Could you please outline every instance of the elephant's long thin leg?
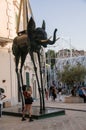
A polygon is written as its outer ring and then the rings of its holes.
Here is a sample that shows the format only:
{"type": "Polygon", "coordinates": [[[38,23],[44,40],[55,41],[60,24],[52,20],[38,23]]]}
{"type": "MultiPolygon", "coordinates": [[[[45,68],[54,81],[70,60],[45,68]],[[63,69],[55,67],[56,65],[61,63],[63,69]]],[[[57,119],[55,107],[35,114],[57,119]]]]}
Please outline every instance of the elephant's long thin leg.
{"type": "Polygon", "coordinates": [[[40,72],[41,84],[42,96],[43,108],[43,110],[45,110],[45,106],[44,95],[44,90],[43,85],[42,74],[41,70],[42,66],[41,68],[40,56],[40,52],[37,53],[38,57],[39,64],[40,72]]]}
{"type": "Polygon", "coordinates": [[[20,78],[18,70],[19,59],[20,57],[19,56],[15,56],[15,60],[16,70],[17,77],[18,87],[18,99],[20,102],[20,93],[21,95],[20,90],[20,78]]]}
{"type": "Polygon", "coordinates": [[[22,74],[22,70],[26,57],[26,55],[24,54],[22,55],[21,56],[21,64],[20,69],[21,81],[23,87],[23,79],[22,74]]]}
{"type": "Polygon", "coordinates": [[[41,109],[43,108],[42,103],[42,98],[40,85],[37,72],[37,68],[35,64],[33,52],[30,52],[31,59],[33,63],[34,67],[34,70],[35,72],[38,85],[38,87],[40,98],[40,112],[41,114],[43,110],[41,109]]]}
{"type": "Polygon", "coordinates": [[[22,72],[22,68],[24,64],[26,57],[26,55],[22,55],[21,57],[21,61],[20,72],[21,82],[21,86],[20,90],[21,88],[21,93],[22,105],[22,111],[24,108],[24,98],[22,89],[23,85],[23,81],[22,72]]]}

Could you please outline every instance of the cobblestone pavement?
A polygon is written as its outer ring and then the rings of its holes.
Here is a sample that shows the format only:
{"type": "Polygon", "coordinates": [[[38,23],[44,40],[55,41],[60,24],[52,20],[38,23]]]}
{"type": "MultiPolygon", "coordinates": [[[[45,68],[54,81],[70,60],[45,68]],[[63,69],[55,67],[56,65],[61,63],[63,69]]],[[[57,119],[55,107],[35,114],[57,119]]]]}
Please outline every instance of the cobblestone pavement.
{"type": "Polygon", "coordinates": [[[3,115],[1,119],[0,117],[0,130],[37,130],[35,129],[40,130],[86,130],[86,112],[74,111],[69,111],[67,110],[65,115],[54,117],[44,119],[36,120],[32,121],[34,122],[29,122],[28,119],[26,121],[22,122],[20,117],[4,116],[3,115]]]}
{"type": "MultiPolygon", "coordinates": [[[[74,103],[72,104],[68,103],[70,104],[59,102],[57,101],[53,102],[49,100],[50,101],[45,101],[46,106],[55,107],[64,108],[68,108],[65,111],[65,115],[53,117],[44,119],[34,120],[33,122],[29,122],[28,119],[26,121],[22,122],[20,117],[6,116],[2,116],[2,118],[0,118],[0,130],[9,130],[7,129],[12,130],[37,130],[35,129],[40,130],[86,130],[86,104],[84,103],[77,104],[79,103],[74,104],[74,103]],[[71,110],[72,108],[74,110],[71,110]],[[77,111],[80,110],[82,111],[77,111]],[[70,110],[68,110],[69,108],[70,110]]],[[[33,104],[33,106],[39,106],[39,101],[35,101],[33,104]]]]}

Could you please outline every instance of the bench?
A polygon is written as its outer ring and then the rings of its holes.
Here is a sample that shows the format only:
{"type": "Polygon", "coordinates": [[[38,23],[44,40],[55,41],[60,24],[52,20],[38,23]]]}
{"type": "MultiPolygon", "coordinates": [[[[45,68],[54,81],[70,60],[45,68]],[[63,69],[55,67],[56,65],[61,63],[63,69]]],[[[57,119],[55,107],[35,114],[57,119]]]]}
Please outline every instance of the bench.
{"type": "Polygon", "coordinates": [[[83,98],[82,98],[78,96],[68,96],[64,98],[64,102],[67,103],[84,103],[84,102],[83,98]]]}

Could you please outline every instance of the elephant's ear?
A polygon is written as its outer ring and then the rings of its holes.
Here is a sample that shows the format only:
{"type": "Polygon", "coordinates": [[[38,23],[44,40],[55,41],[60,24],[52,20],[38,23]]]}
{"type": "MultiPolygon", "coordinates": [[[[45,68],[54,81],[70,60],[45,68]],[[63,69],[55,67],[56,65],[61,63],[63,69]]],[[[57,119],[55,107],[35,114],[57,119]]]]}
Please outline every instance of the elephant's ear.
{"type": "Polygon", "coordinates": [[[44,31],[46,27],[45,26],[45,21],[43,19],[42,28],[44,31]]]}
{"type": "Polygon", "coordinates": [[[32,17],[31,17],[27,25],[27,33],[29,34],[34,31],[36,27],[35,28],[35,23],[32,17]]]}

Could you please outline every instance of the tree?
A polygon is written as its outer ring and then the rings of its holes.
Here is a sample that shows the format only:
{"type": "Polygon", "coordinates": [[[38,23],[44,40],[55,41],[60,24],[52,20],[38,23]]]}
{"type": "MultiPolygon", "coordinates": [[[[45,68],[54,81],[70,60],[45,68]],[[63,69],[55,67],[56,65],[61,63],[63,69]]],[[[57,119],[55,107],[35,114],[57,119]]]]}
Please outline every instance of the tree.
{"type": "Polygon", "coordinates": [[[63,71],[58,71],[58,74],[57,72],[58,76],[57,74],[58,77],[61,82],[69,86],[69,87],[73,87],[75,83],[76,84],[80,84],[80,82],[84,82],[86,74],[86,68],[80,64],[78,64],[75,66],[71,66],[68,64],[69,65],[65,65],[63,71]]]}

